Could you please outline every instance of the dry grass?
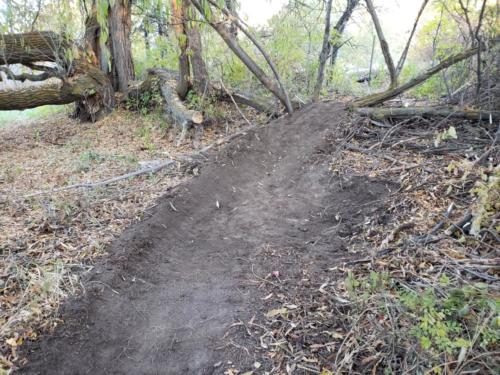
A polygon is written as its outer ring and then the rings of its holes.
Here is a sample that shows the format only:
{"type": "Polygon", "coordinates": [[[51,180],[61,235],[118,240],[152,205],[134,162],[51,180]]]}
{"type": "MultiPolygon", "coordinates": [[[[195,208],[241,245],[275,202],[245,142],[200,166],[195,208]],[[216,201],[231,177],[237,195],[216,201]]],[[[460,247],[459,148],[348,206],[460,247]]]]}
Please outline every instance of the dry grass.
{"type": "MultiPolygon", "coordinates": [[[[189,172],[178,166],[150,175],[143,176],[96,189],[74,189],[57,193],[43,194],[27,198],[31,194],[81,182],[91,182],[141,169],[141,162],[164,159],[193,150],[189,143],[179,148],[174,147],[169,124],[156,115],[142,116],[127,111],[118,111],[95,124],[82,124],[61,115],[23,125],[13,124],[0,129],[0,290],[0,331],[1,365],[7,370],[17,358],[17,349],[27,339],[36,338],[42,331],[52,329],[59,323],[56,317],[59,305],[63,300],[81,289],[80,280],[83,274],[90,271],[95,260],[105,255],[106,246],[130,224],[142,218],[144,214],[164,192],[189,177],[189,172]]],[[[216,123],[206,129],[201,143],[208,144],[229,133],[235,132],[245,123],[234,109],[224,107],[227,120],[220,124],[216,123]]]]}

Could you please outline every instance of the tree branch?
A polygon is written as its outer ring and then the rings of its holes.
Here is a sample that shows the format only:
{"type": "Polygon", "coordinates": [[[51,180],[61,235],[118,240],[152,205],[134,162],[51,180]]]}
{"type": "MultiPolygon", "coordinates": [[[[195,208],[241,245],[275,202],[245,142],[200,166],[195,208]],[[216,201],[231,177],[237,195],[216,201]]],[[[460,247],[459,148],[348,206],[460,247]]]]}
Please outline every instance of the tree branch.
{"type": "Polygon", "coordinates": [[[450,56],[437,65],[430,68],[420,75],[408,81],[404,84],[394,88],[390,88],[390,89],[381,93],[377,93],[354,101],[353,105],[357,107],[367,107],[382,103],[397,96],[406,91],[420,84],[428,79],[442,70],[451,66],[472,56],[478,52],[479,47],[475,47],[457,54],[450,56]]]}
{"type": "Polygon", "coordinates": [[[15,74],[12,70],[7,67],[3,66],[0,66],[0,72],[4,72],[8,77],[9,79],[18,81],[23,82],[27,80],[29,81],[36,82],[40,82],[57,76],[55,76],[48,72],[45,72],[41,74],[36,75],[27,73],[17,74],[15,74]]]}

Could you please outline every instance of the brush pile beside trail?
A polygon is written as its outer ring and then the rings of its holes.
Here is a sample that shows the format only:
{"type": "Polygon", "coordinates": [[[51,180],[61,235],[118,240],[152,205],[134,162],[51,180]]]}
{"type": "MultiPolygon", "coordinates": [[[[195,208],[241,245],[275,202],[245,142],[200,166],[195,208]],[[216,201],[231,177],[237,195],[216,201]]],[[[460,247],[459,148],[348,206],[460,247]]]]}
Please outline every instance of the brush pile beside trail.
{"type": "Polygon", "coordinates": [[[242,363],[255,363],[242,370],[232,364],[226,374],[339,374],[414,374],[497,373],[500,366],[500,256],[500,133],[498,125],[446,119],[432,121],[417,117],[394,123],[374,121],[355,117],[343,134],[332,134],[329,139],[332,151],[331,174],[339,177],[357,175],[389,179],[399,184],[399,188],[383,201],[377,211],[367,212],[364,222],[352,230],[354,234],[349,237],[345,260],[341,266],[332,265],[322,273],[312,272],[291,249],[269,249],[261,255],[282,264],[301,264],[302,273],[283,279],[270,272],[267,277],[253,278],[262,293],[262,311],[247,322],[237,321],[226,336],[227,344],[237,351],[242,363]]]}

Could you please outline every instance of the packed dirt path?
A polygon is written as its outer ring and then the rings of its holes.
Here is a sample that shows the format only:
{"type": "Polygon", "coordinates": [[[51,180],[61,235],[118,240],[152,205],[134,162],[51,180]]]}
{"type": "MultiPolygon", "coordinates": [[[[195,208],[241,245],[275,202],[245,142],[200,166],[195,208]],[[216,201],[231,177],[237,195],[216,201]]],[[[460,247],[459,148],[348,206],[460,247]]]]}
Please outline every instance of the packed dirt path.
{"type": "Polygon", "coordinates": [[[221,367],[214,365],[227,359],[220,340],[234,320],[251,316],[255,301],[254,291],[245,282],[249,273],[260,271],[250,269],[249,262],[264,246],[295,247],[301,250],[302,261],[320,265],[338,263],[343,251],[342,238],[337,232],[324,232],[334,224],[333,214],[339,212],[348,220],[359,216],[360,206],[376,200],[388,190],[383,183],[358,178],[339,187],[329,169],[328,157],[321,157],[325,134],[340,130],[348,115],[340,103],[324,103],[310,106],[292,116],[283,118],[243,136],[213,155],[202,166],[200,175],[166,194],[145,220],[130,228],[110,247],[107,261],[97,268],[87,282],[85,295],[67,303],[62,312],[63,325],[50,336],[30,345],[25,351],[29,363],[19,372],[26,374],[213,374],[222,372],[221,367]],[[328,207],[337,208],[327,214],[328,207]]]}

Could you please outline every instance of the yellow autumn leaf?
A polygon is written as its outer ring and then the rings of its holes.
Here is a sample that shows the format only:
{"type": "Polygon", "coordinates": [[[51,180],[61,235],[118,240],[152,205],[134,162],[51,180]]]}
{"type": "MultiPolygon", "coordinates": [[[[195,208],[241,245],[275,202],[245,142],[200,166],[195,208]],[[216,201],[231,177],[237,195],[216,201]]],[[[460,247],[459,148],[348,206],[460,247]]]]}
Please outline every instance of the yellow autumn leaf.
{"type": "Polygon", "coordinates": [[[288,310],[287,308],[281,308],[279,309],[275,309],[271,310],[266,313],[266,317],[271,318],[281,314],[285,314],[289,311],[288,310]]]}

